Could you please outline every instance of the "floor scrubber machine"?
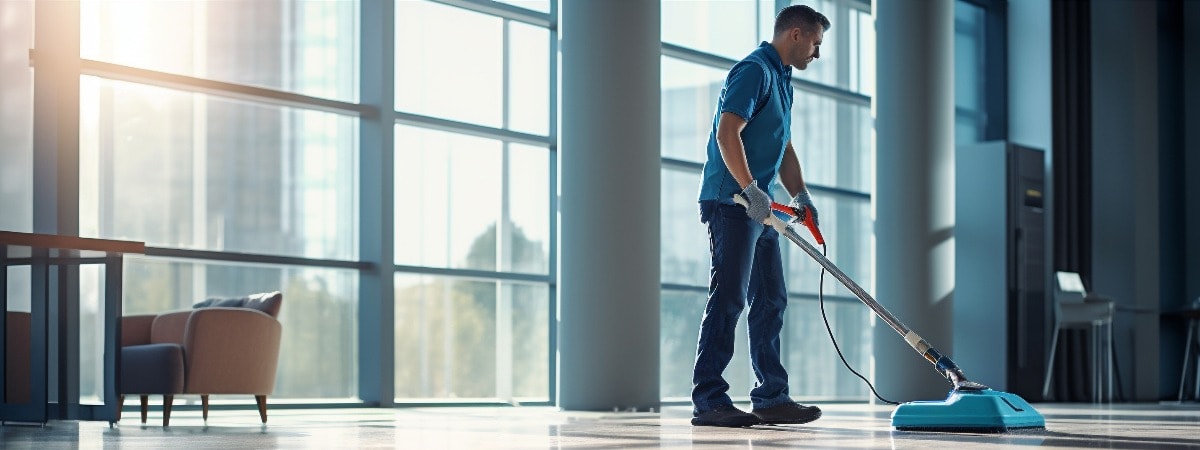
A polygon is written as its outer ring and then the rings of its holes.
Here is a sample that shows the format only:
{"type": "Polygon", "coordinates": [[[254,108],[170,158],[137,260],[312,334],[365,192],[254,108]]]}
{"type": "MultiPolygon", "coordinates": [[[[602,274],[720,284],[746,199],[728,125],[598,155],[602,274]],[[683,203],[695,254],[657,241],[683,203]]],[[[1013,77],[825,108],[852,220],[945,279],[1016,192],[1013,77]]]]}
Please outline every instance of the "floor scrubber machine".
{"type": "MultiPolygon", "coordinates": [[[[844,285],[878,316],[893,329],[920,355],[935,366],[936,370],[952,384],[948,397],[940,401],[913,401],[900,404],[893,412],[891,418],[893,428],[905,431],[999,432],[1021,429],[1045,429],[1045,418],[1020,396],[1006,392],[993,390],[982,384],[970,381],[959,367],[948,357],[940,353],[916,333],[908,328],[790,226],[772,213],[765,223],[793,242],[844,285]]],[[[775,203],[771,208],[791,216],[808,228],[819,245],[825,246],[823,237],[807,211],[775,203]]],[[[734,195],[734,201],[745,207],[749,203],[740,195],[734,195]]]]}

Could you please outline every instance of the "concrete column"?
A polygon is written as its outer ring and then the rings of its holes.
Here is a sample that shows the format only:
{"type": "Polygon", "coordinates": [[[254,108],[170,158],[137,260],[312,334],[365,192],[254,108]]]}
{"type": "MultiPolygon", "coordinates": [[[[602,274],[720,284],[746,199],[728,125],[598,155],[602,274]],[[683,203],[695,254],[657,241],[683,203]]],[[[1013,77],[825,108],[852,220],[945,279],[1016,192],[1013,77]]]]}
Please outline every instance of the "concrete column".
{"type": "Polygon", "coordinates": [[[35,7],[34,131],[34,151],[33,232],[77,236],[79,232],[79,77],[77,68],[80,51],[80,6],[78,1],[69,2],[38,2],[35,7]]]}
{"type": "Polygon", "coordinates": [[[561,3],[562,69],[561,76],[560,203],[559,346],[558,407],[570,410],[646,409],[659,406],[660,223],[660,2],[622,0],[618,1],[573,1],[561,3]]]}
{"type": "MultiPolygon", "coordinates": [[[[889,0],[875,2],[878,77],[876,101],[876,168],[875,213],[877,299],[896,316],[941,352],[952,355],[951,299],[954,280],[954,158],[953,45],[954,5],[952,0],[889,0]]],[[[949,385],[887,325],[877,322],[874,335],[875,384],[882,395],[896,401],[945,398],[949,385]]]]}
{"type": "Polygon", "coordinates": [[[362,118],[359,123],[360,155],[359,170],[360,196],[359,250],[361,260],[372,263],[372,268],[361,272],[359,287],[358,327],[359,351],[358,389],[360,398],[367,404],[388,407],[394,406],[395,388],[395,289],[394,225],[395,221],[394,185],[395,69],[395,5],[391,2],[363,2],[360,12],[360,25],[362,30],[360,87],[363,100],[378,111],[376,115],[362,118]]]}

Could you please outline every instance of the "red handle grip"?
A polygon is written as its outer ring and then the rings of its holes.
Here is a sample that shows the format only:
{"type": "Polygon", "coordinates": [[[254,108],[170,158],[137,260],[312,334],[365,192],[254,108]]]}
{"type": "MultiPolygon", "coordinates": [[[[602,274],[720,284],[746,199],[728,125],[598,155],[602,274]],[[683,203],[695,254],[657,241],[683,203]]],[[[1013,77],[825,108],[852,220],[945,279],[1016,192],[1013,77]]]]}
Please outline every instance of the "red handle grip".
{"type": "Polygon", "coordinates": [[[775,210],[794,217],[800,217],[802,222],[810,231],[819,245],[823,245],[825,244],[823,236],[819,229],[812,219],[811,214],[806,214],[804,210],[787,206],[776,202],[772,202],[771,206],[773,210],[775,210]]]}

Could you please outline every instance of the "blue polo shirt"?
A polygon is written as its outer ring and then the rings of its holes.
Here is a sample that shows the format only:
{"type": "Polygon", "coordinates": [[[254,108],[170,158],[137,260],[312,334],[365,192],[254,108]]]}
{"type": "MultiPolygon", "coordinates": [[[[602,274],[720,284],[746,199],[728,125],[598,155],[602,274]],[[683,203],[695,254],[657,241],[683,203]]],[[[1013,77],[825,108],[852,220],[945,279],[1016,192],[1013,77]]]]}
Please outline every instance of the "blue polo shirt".
{"type": "Polygon", "coordinates": [[[723,203],[732,203],[732,196],[742,190],[725,165],[716,140],[717,127],[722,112],[730,112],[746,120],[747,124],[741,134],[750,170],[759,187],[770,194],[779,170],[786,145],[790,138],[791,113],[793,90],[790,82],[792,68],[784,65],[776,49],[769,42],[762,42],[759,47],[742,60],[735,64],[726,77],[713,121],[707,148],[707,155],[700,187],[699,200],[717,200],[723,203]]]}

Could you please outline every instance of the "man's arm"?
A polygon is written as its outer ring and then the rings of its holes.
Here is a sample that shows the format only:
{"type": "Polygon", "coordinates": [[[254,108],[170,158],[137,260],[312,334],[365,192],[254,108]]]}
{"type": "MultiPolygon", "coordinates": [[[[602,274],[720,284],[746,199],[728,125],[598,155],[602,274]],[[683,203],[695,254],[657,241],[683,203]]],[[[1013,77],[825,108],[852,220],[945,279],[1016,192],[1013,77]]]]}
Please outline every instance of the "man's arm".
{"type": "Polygon", "coordinates": [[[800,163],[790,140],[786,143],[786,147],[779,173],[781,181],[785,188],[788,192],[790,197],[794,197],[798,194],[807,190],[803,177],[800,163]]]}
{"type": "Polygon", "coordinates": [[[746,120],[736,114],[728,112],[722,112],[718,123],[716,140],[721,153],[722,159],[730,173],[743,189],[754,181],[748,165],[748,161],[740,134],[747,124],[746,120]]]}

